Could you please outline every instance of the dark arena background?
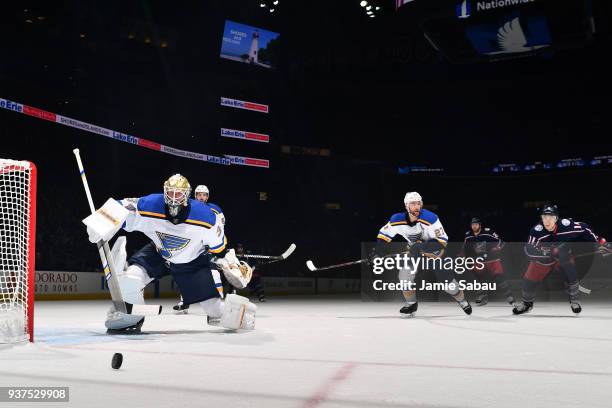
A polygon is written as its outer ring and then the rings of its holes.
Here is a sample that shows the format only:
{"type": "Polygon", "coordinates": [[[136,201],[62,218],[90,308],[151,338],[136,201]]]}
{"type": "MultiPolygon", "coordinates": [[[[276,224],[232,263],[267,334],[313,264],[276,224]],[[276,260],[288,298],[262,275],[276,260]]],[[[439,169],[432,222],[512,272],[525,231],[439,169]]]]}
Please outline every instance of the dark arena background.
{"type": "MultiPolygon", "coordinates": [[[[21,184],[14,162],[0,161],[0,404],[40,400],[78,407],[135,406],[364,407],[608,407],[612,374],[612,247],[604,239],[612,235],[612,144],[610,134],[612,6],[605,0],[397,0],[305,2],[281,0],[170,2],[140,0],[101,2],[11,2],[2,6],[0,45],[0,158],[27,161],[36,165],[35,192],[21,184]],[[134,332],[107,333],[112,282],[125,271],[106,272],[82,220],[91,214],[75,157],[78,147],[96,209],[111,197],[117,200],[164,192],[164,182],[178,172],[190,182],[192,196],[198,184],[209,187],[209,201],[222,207],[227,245],[219,256],[207,253],[215,245],[200,241],[203,273],[220,278],[225,289],[211,295],[228,314],[230,287],[221,266],[214,276],[214,264],[232,247],[264,258],[242,257],[254,270],[250,285],[236,291],[257,306],[255,330],[215,325],[200,293],[187,310],[175,307],[186,293],[171,275],[149,283],[144,290],[147,305],[163,305],[161,315],[148,317],[134,332]],[[417,301],[398,290],[373,290],[372,266],[390,240],[401,253],[416,242],[411,251],[455,258],[471,254],[465,235],[475,225],[494,238],[475,251],[503,264],[503,274],[450,271],[449,279],[497,283],[497,290],[470,289],[455,295],[441,290],[417,290],[418,310],[403,311],[417,301]],[[415,222],[403,202],[407,192],[419,192],[423,206],[415,222]],[[110,368],[113,353],[123,354],[123,366],[110,368]],[[543,225],[546,214],[556,217],[554,230],[543,225]],[[275,259],[294,242],[296,250],[284,259],[275,259]],[[436,228],[435,236],[411,234],[436,228]]],[[[128,259],[152,240],[143,233],[121,230],[110,241],[126,236],[128,259]]],[[[416,283],[442,281],[439,271],[425,268],[416,275],[416,283]]],[[[162,237],[154,255],[171,271],[172,258],[162,258],[167,243],[162,237]]],[[[221,218],[196,201],[189,207],[206,208],[215,227],[221,218]]],[[[384,272],[385,281],[397,281],[397,268],[384,272]]]]}

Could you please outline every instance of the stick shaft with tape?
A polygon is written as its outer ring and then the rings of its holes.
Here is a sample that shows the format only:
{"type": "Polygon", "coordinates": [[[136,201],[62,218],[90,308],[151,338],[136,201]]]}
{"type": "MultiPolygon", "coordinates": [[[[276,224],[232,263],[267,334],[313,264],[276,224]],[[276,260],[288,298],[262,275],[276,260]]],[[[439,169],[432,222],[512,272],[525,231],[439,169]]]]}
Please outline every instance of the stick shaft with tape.
{"type": "MultiPolygon", "coordinates": [[[[102,241],[98,243],[98,250],[104,273],[115,309],[120,312],[127,313],[127,309],[122,294],[115,272],[116,271],[110,251],[109,247],[107,242],[102,241]]],[[[75,156],[91,212],[95,213],[95,208],[89,187],[84,169],[80,155],[79,149],[74,149],[73,152],[75,156]]]]}

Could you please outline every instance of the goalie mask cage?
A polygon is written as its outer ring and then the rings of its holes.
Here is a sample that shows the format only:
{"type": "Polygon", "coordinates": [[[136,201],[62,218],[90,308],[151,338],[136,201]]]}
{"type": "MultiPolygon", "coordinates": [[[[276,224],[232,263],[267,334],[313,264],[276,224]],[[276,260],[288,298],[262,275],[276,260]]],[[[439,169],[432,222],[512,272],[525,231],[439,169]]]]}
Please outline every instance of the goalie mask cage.
{"type": "Polygon", "coordinates": [[[0,159],[0,343],[14,343],[28,341],[33,341],[34,283],[36,207],[36,167],[32,162],[0,159]]]}

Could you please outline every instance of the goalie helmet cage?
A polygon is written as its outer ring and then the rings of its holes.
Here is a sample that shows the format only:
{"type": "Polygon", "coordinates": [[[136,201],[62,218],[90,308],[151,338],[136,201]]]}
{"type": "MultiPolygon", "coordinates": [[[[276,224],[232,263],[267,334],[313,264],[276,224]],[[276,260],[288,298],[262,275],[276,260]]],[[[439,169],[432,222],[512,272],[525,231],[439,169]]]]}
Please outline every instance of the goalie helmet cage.
{"type": "Polygon", "coordinates": [[[36,201],[36,180],[37,170],[35,165],[30,162],[5,159],[0,159],[0,343],[15,343],[28,341],[33,341],[35,254],[36,201]]]}

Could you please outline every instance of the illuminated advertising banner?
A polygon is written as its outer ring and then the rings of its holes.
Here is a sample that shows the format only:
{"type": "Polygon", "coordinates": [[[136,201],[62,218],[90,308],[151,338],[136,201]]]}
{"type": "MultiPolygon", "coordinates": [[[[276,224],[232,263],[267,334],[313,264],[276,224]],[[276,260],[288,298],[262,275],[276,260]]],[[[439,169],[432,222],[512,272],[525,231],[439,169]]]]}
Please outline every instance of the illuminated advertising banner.
{"type": "MultiPolygon", "coordinates": [[[[108,129],[92,124],[43,110],[16,102],[0,98],[0,109],[8,110],[82,130],[90,133],[97,134],[115,140],[145,148],[180,157],[207,162],[212,164],[227,165],[235,164],[237,165],[254,167],[269,168],[269,160],[246,157],[229,155],[224,155],[223,157],[188,151],[171,147],[143,138],[108,129]]],[[[264,141],[264,136],[269,137],[268,135],[258,134],[250,132],[244,132],[246,138],[248,133],[248,140],[263,139],[258,141],[264,141]]],[[[267,105],[252,104],[257,106],[254,110],[259,110],[263,106],[267,112],[267,105]]]]}
{"type": "Polygon", "coordinates": [[[222,42],[220,57],[226,59],[268,68],[272,68],[276,65],[278,57],[279,37],[279,33],[227,20],[226,19],[222,42]]]}

